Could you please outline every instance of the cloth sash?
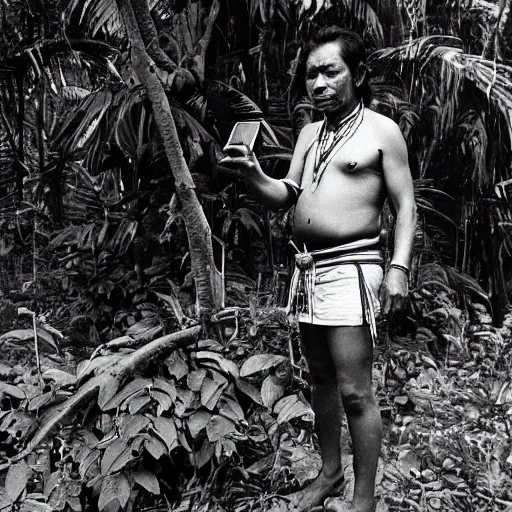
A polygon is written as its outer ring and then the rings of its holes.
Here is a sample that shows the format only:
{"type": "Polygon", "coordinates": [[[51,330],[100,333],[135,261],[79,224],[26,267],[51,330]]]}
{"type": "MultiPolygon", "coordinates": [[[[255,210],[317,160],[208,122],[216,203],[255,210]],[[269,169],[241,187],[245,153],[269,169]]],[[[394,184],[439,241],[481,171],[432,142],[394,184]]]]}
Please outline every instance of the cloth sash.
{"type": "Polygon", "coordinates": [[[354,265],[358,272],[361,305],[363,314],[363,325],[368,325],[374,346],[377,339],[377,330],[375,312],[370,290],[361,268],[362,264],[374,264],[383,265],[384,261],[379,245],[379,236],[369,239],[364,239],[331,248],[309,252],[305,249],[302,253],[295,247],[298,252],[295,256],[295,262],[296,270],[293,274],[290,286],[287,313],[293,315],[307,313],[312,324],[314,317],[314,301],[316,277],[316,269],[321,267],[348,264],[354,265]]]}

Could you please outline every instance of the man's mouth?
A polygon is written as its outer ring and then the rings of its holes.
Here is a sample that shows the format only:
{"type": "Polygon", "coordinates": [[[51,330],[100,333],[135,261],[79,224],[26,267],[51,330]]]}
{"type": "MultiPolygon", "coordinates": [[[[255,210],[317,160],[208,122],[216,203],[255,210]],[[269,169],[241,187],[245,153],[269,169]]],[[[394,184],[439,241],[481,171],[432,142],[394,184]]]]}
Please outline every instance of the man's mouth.
{"type": "Polygon", "coordinates": [[[327,104],[332,102],[333,101],[332,97],[315,97],[314,100],[315,104],[319,106],[327,104]]]}

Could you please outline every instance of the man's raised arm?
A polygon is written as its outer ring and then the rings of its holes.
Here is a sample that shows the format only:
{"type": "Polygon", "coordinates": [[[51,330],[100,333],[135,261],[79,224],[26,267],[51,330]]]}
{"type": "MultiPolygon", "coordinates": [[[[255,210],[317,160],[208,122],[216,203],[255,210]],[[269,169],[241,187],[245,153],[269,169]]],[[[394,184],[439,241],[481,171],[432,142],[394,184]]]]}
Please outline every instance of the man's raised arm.
{"type": "Polygon", "coordinates": [[[287,209],[295,203],[299,195],[304,163],[304,159],[309,142],[308,138],[312,135],[311,128],[309,124],[300,132],[286,178],[282,180],[272,178],[264,173],[254,153],[245,145],[228,145],[223,150],[228,154],[220,162],[220,164],[238,170],[237,176],[244,179],[250,192],[261,203],[273,210],[287,209]]]}

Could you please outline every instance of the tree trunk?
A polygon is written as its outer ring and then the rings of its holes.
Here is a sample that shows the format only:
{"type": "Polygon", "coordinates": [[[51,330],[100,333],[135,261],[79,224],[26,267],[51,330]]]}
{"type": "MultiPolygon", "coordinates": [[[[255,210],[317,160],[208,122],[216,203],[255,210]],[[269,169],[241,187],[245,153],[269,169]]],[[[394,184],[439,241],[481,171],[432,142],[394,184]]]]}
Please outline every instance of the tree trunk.
{"type": "Polygon", "coordinates": [[[155,64],[148,56],[130,0],[116,0],[125,23],[131,44],[131,59],[134,70],[139,80],[145,87],[152,106],[156,124],[162,138],[165,152],[175,180],[176,192],[180,205],[188,237],[192,271],[195,279],[198,310],[199,315],[204,319],[216,309],[221,307],[221,299],[216,281],[217,275],[214,263],[210,227],[194,190],[195,186],[183,155],[174,121],[166,94],[162,85],[155,72],[155,64]]]}
{"type": "Polygon", "coordinates": [[[16,78],[18,101],[17,121],[18,135],[17,160],[16,161],[16,177],[17,199],[22,202],[23,199],[23,179],[26,173],[23,166],[25,158],[24,135],[25,102],[24,93],[24,81],[25,67],[17,71],[16,78]]]}

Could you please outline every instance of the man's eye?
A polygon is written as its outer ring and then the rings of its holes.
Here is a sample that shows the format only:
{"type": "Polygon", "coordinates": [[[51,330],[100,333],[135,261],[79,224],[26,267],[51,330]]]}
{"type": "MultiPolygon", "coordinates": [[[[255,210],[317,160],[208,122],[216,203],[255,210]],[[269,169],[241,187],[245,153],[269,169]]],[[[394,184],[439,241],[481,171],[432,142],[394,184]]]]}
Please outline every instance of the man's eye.
{"type": "Polygon", "coordinates": [[[316,73],[308,73],[306,77],[308,79],[306,80],[311,80],[316,78],[319,75],[316,73]]]}
{"type": "Polygon", "coordinates": [[[325,74],[327,77],[332,78],[336,77],[338,74],[338,72],[336,71],[327,71],[325,74]]]}

